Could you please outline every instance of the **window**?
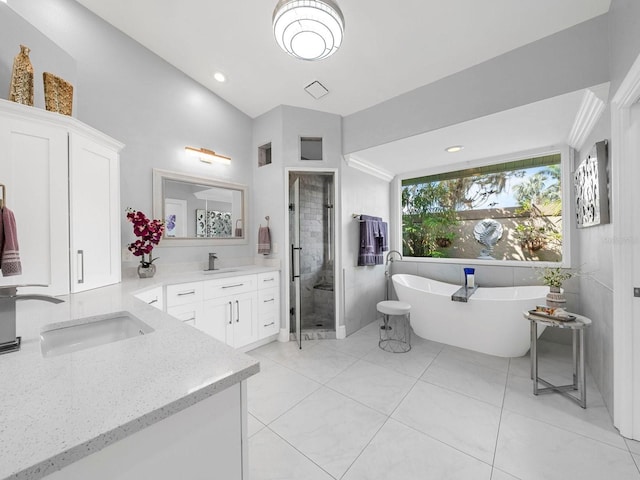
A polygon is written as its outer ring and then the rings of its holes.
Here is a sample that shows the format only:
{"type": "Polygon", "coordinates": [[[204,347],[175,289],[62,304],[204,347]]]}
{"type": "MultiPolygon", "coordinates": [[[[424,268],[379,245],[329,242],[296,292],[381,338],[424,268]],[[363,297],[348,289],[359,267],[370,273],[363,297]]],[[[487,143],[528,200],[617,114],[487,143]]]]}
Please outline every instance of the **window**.
{"type": "Polygon", "coordinates": [[[271,142],[266,144],[258,147],[258,166],[261,167],[272,163],[272,151],[271,142]]]}
{"type": "Polygon", "coordinates": [[[403,180],[401,191],[403,256],[423,257],[498,260],[562,262],[562,182],[561,155],[558,153],[475,168],[403,180]]]}
{"type": "Polygon", "coordinates": [[[305,161],[323,161],[323,146],[322,137],[300,137],[300,160],[305,161]]]}

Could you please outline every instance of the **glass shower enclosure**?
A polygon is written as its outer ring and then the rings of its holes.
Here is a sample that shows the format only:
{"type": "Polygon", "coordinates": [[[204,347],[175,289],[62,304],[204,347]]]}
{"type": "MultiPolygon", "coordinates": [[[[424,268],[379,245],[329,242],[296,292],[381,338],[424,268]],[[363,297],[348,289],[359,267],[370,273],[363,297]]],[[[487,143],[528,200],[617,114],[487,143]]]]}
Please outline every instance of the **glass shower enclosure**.
{"type": "Polygon", "coordinates": [[[289,172],[290,306],[290,336],[301,348],[304,340],[327,338],[335,338],[336,326],[334,276],[335,237],[334,226],[334,172],[305,172],[289,172]]]}

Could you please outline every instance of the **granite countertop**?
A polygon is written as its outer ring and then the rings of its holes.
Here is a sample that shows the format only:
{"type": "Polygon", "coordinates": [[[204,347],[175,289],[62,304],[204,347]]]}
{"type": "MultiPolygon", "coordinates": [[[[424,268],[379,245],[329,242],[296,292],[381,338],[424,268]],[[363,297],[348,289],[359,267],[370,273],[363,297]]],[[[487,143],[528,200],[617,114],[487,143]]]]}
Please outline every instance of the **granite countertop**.
{"type": "Polygon", "coordinates": [[[33,301],[18,302],[17,334],[23,338],[21,351],[0,356],[0,460],[0,479],[39,479],[100,449],[194,404],[257,373],[259,362],[135,298],[133,294],[155,286],[277,270],[264,267],[244,268],[210,275],[197,272],[146,279],[130,279],[122,283],[77,294],[62,296],[64,303],[55,304],[33,301]],[[45,325],[126,310],[155,329],[152,333],[63,355],[45,358],[41,355],[39,334],[45,325]]]}

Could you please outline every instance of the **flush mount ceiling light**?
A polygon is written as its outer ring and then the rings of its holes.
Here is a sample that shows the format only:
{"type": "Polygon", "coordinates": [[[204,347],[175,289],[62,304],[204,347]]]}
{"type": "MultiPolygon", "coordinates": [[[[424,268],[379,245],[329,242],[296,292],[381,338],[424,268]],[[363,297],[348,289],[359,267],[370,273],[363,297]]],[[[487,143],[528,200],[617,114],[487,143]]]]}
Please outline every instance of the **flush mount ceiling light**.
{"type": "Polygon", "coordinates": [[[231,158],[218,154],[214,151],[203,148],[197,148],[186,146],[185,150],[189,155],[198,158],[202,162],[210,164],[214,162],[221,163],[227,165],[231,165],[231,158]]]}
{"type": "Polygon", "coordinates": [[[464,146],[460,145],[454,145],[456,146],[451,146],[445,149],[446,152],[451,153],[455,153],[459,152],[464,149],[464,146]]]}
{"type": "Polygon", "coordinates": [[[221,83],[225,82],[226,81],[226,77],[223,73],[219,72],[215,72],[213,76],[215,80],[221,83]]]}
{"type": "Polygon", "coordinates": [[[290,55],[305,60],[319,60],[327,57],[335,53],[342,43],[344,28],[344,17],[338,5],[332,0],[280,0],[274,11],[272,21],[275,38],[279,46],[290,55]]]}

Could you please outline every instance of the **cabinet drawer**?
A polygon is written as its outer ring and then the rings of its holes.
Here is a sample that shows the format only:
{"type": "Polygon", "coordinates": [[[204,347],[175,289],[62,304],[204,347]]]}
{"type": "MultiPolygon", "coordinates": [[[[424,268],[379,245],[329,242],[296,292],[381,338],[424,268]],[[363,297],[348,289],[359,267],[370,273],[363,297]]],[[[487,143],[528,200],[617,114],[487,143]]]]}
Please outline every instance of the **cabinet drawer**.
{"type": "Polygon", "coordinates": [[[198,322],[202,322],[203,310],[203,306],[201,302],[196,303],[176,306],[166,308],[168,313],[183,322],[197,327],[198,322]]]}
{"type": "Polygon", "coordinates": [[[259,290],[258,295],[258,313],[260,314],[270,312],[274,310],[279,309],[279,288],[270,288],[266,289],[259,290]]]}
{"type": "Polygon", "coordinates": [[[164,310],[164,304],[163,300],[162,287],[157,287],[140,293],[134,296],[139,299],[152,306],[160,310],[164,310]]]}
{"type": "Polygon", "coordinates": [[[280,322],[279,321],[279,308],[278,310],[274,310],[268,313],[259,314],[258,327],[258,332],[259,340],[275,334],[279,333],[280,322]]]}
{"type": "Polygon", "coordinates": [[[248,292],[256,290],[256,285],[257,275],[245,275],[243,276],[239,276],[213,280],[204,282],[204,298],[206,300],[235,294],[248,292]]]}
{"type": "Polygon", "coordinates": [[[203,282],[191,282],[193,283],[188,283],[166,286],[166,305],[169,307],[191,303],[201,302],[203,297],[203,282]]]}
{"type": "Polygon", "coordinates": [[[279,286],[279,273],[280,272],[276,271],[271,272],[261,273],[257,275],[258,281],[258,287],[259,289],[276,287],[279,286]]]}

